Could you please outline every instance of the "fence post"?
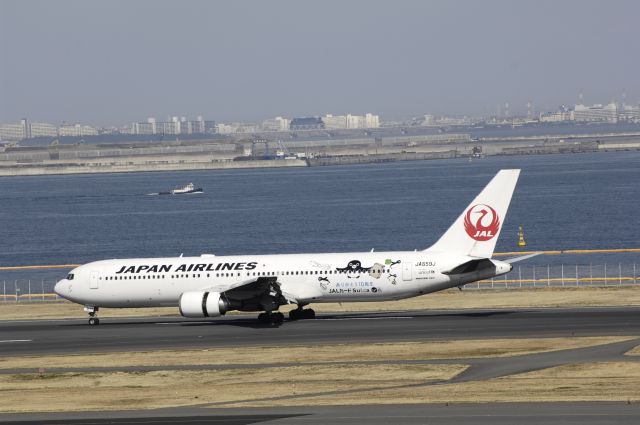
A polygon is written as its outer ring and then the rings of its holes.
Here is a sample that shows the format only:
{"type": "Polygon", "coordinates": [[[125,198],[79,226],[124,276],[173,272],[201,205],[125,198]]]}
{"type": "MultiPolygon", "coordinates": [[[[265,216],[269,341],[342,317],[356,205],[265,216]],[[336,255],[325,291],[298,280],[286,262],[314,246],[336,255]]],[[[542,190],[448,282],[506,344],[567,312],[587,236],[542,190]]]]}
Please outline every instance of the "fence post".
{"type": "Polygon", "coordinates": [[[532,278],[534,287],[536,286],[536,282],[535,269],[535,265],[533,265],[532,272],[532,278]]]}
{"type": "Polygon", "coordinates": [[[592,264],[591,262],[589,266],[590,280],[590,284],[593,285],[593,275],[592,268],[592,264]]]}
{"type": "Polygon", "coordinates": [[[19,291],[17,285],[17,280],[18,279],[14,280],[14,288],[15,302],[17,303],[19,300],[19,291]]]}
{"type": "Polygon", "coordinates": [[[43,302],[45,300],[44,289],[44,279],[42,279],[41,282],[41,298],[43,302]]]}
{"type": "Polygon", "coordinates": [[[31,299],[31,282],[29,278],[28,282],[28,286],[29,302],[31,299]]]}
{"type": "Polygon", "coordinates": [[[548,263],[547,268],[547,286],[550,287],[550,266],[548,263]]]}
{"type": "Polygon", "coordinates": [[[522,285],[522,281],[521,270],[521,266],[518,266],[519,283],[519,286],[521,289],[522,285]]]}
{"type": "Polygon", "coordinates": [[[606,287],[607,284],[607,265],[605,261],[604,268],[604,283],[606,287]]]}
{"type": "Polygon", "coordinates": [[[576,264],[576,286],[580,285],[579,284],[578,269],[578,264],[576,264]]]}
{"type": "Polygon", "coordinates": [[[621,263],[619,263],[619,285],[623,284],[622,283],[621,268],[621,263]]]}
{"type": "Polygon", "coordinates": [[[564,286],[564,264],[561,264],[561,278],[562,286],[564,286]]]}
{"type": "Polygon", "coordinates": [[[636,264],[634,261],[633,266],[633,281],[635,285],[636,282],[636,264]]]}
{"type": "MultiPolygon", "coordinates": [[[[3,280],[3,299],[6,303],[6,281],[3,280]]],[[[634,270],[635,268],[635,263],[634,265],[634,270]]]]}

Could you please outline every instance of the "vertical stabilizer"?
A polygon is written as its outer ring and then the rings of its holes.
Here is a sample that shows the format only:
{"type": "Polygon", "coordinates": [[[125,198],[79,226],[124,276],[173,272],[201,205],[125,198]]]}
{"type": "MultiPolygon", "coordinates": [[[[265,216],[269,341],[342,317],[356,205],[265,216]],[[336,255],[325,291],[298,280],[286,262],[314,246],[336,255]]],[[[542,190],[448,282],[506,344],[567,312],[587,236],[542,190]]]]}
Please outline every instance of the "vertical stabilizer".
{"type": "Polygon", "coordinates": [[[426,250],[430,251],[447,252],[477,257],[491,258],[504,221],[520,171],[518,168],[514,170],[500,170],[482,191],[467,207],[453,224],[437,242],[426,250]]]}

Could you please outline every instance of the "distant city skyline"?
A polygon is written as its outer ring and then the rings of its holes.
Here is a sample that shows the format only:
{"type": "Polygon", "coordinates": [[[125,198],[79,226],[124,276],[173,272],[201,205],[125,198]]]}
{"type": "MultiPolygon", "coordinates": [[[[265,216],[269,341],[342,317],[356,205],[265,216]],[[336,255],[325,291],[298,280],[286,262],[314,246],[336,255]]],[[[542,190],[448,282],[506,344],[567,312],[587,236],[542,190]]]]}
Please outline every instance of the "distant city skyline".
{"type": "Polygon", "coordinates": [[[81,122],[103,127],[118,126],[148,117],[203,116],[219,122],[258,122],[271,117],[317,116],[374,113],[386,120],[429,115],[494,115],[507,103],[512,114],[525,114],[529,101],[536,111],[555,111],[560,104],[601,103],[617,100],[636,105],[640,99],[640,81],[636,76],[640,61],[632,46],[640,37],[640,3],[632,1],[542,1],[523,3],[500,0],[450,2],[446,1],[347,2],[329,1],[318,4],[293,1],[160,1],[0,0],[0,47],[3,59],[0,69],[0,122],[16,122],[27,116],[31,122],[81,122]]]}
{"type": "Polygon", "coordinates": [[[18,122],[10,123],[0,122],[0,141],[17,141],[33,138],[77,137],[107,135],[119,136],[130,135],[142,136],[155,135],[210,135],[255,134],[267,132],[284,132],[306,130],[370,130],[382,127],[437,127],[510,124],[515,125],[542,123],[564,123],[575,122],[640,124],[640,103],[632,104],[621,102],[612,102],[607,104],[598,103],[587,105],[581,103],[571,106],[563,105],[552,111],[534,111],[529,103],[526,114],[513,114],[508,104],[503,105],[503,109],[493,116],[480,116],[440,115],[428,114],[401,121],[381,120],[379,115],[368,113],[361,115],[353,114],[339,115],[329,114],[313,117],[274,117],[255,122],[217,122],[199,115],[195,118],[183,116],[171,116],[165,120],[149,117],[144,120],[135,120],[124,125],[103,127],[87,125],[87,123],[63,123],[59,126],[51,123],[32,121],[25,117],[18,122]]]}

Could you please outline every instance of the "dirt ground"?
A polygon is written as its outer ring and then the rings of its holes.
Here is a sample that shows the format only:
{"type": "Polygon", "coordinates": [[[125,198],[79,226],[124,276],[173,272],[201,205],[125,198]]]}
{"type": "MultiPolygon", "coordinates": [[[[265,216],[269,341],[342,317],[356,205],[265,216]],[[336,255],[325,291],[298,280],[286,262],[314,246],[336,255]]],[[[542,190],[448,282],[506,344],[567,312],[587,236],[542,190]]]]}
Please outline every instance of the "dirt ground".
{"type": "MultiPolygon", "coordinates": [[[[197,350],[186,352],[129,353],[124,358],[115,353],[95,359],[114,368],[120,365],[208,364],[207,370],[165,370],[125,372],[105,371],[50,373],[45,370],[16,374],[0,374],[0,412],[145,409],[210,403],[212,407],[323,405],[471,402],[572,401],[607,400],[640,402],[640,362],[616,362],[568,365],[483,381],[448,384],[435,382],[449,380],[468,368],[463,357],[494,357],[603,344],[629,338],[622,337],[595,337],[591,338],[556,338],[385,344],[353,344],[322,346],[317,350],[300,350],[297,356],[281,357],[286,351],[278,348],[263,348],[233,353],[238,358],[220,359],[233,349],[197,350]],[[452,364],[409,364],[396,361],[437,358],[455,359],[452,364]],[[231,363],[248,365],[227,369],[215,366],[231,363]],[[254,367],[265,362],[280,363],[267,367],[254,367]],[[383,363],[366,362],[372,358],[383,363]]],[[[87,360],[91,356],[53,356],[50,364],[79,368],[98,365],[87,360]]],[[[29,361],[40,358],[13,359],[3,362],[3,367],[32,367],[29,361]]]]}

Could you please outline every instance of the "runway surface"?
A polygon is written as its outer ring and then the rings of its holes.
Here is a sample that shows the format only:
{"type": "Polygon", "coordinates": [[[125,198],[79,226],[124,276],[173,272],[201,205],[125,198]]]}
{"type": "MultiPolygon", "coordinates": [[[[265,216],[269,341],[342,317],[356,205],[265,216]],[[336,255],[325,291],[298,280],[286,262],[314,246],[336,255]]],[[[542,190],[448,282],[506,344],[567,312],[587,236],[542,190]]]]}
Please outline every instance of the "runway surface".
{"type": "Polygon", "coordinates": [[[175,318],[133,319],[102,318],[100,326],[90,327],[85,320],[17,321],[0,321],[0,352],[5,356],[28,354],[35,355],[70,353],[213,347],[234,347],[252,345],[310,345],[355,342],[374,342],[503,338],[621,335],[640,335],[640,308],[593,308],[589,309],[524,309],[392,312],[384,313],[320,314],[317,319],[292,322],[287,321],[277,328],[261,324],[252,316],[236,315],[204,321],[175,318]]]}
{"type": "MultiPolygon", "coordinates": [[[[17,321],[0,321],[0,351],[3,356],[161,349],[185,349],[189,348],[327,344],[336,343],[446,340],[497,338],[520,338],[625,335],[636,337],[625,341],[581,348],[500,358],[463,359],[470,368],[448,382],[483,380],[571,363],[602,361],[640,361],[640,357],[624,356],[625,352],[640,344],[640,308],[590,308],[586,309],[523,309],[322,314],[315,320],[287,322],[276,328],[259,324],[254,316],[233,316],[207,321],[190,320],[178,318],[140,319],[124,319],[104,318],[98,327],[89,327],[85,320],[17,321]]],[[[168,424],[173,423],[196,424],[297,424],[352,424],[357,423],[380,424],[392,423],[413,424],[534,424],[634,424],[640,422],[640,404],[620,402],[562,403],[525,403],[378,405],[372,400],[372,405],[354,406],[271,408],[218,408],[216,402],[185,408],[173,408],[144,411],[62,413],[58,414],[0,414],[0,422],[18,421],[34,424],[168,424]]],[[[382,362],[385,363],[461,363],[458,359],[382,362]]],[[[150,370],[154,368],[106,368],[102,370],[150,370]]],[[[274,367],[282,364],[253,365],[253,367],[274,367]]],[[[214,368],[248,367],[230,364],[214,368]]],[[[212,366],[188,366],[205,371],[212,366]]],[[[0,373],[22,373],[31,371],[13,370],[0,373]]]]}
{"type": "Polygon", "coordinates": [[[570,425],[637,424],[640,417],[640,404],[596,402],[592,403],[502,403],[478,404],[390,405],[345,406],[324,407],[264,408],[251,409],[251,414],[242,413],[242,409],[218,409],[214,410],[190,408],[131,413],[127,412],[85,412],[77,414],[56,414],[0,415],[0,421],[5,420],[15,423],[34,425],[73,425],[140,424],[150,425],[185,424],[191,425],[220,424],[244,425],[249,424],[289,425],[294,424],[334,424],[341,425],[364,424],[435,424],[450,425],[454,424],[473,425],[517,424],[521,425],[538,424],[552,425],[557,424],[570,425]]]}

